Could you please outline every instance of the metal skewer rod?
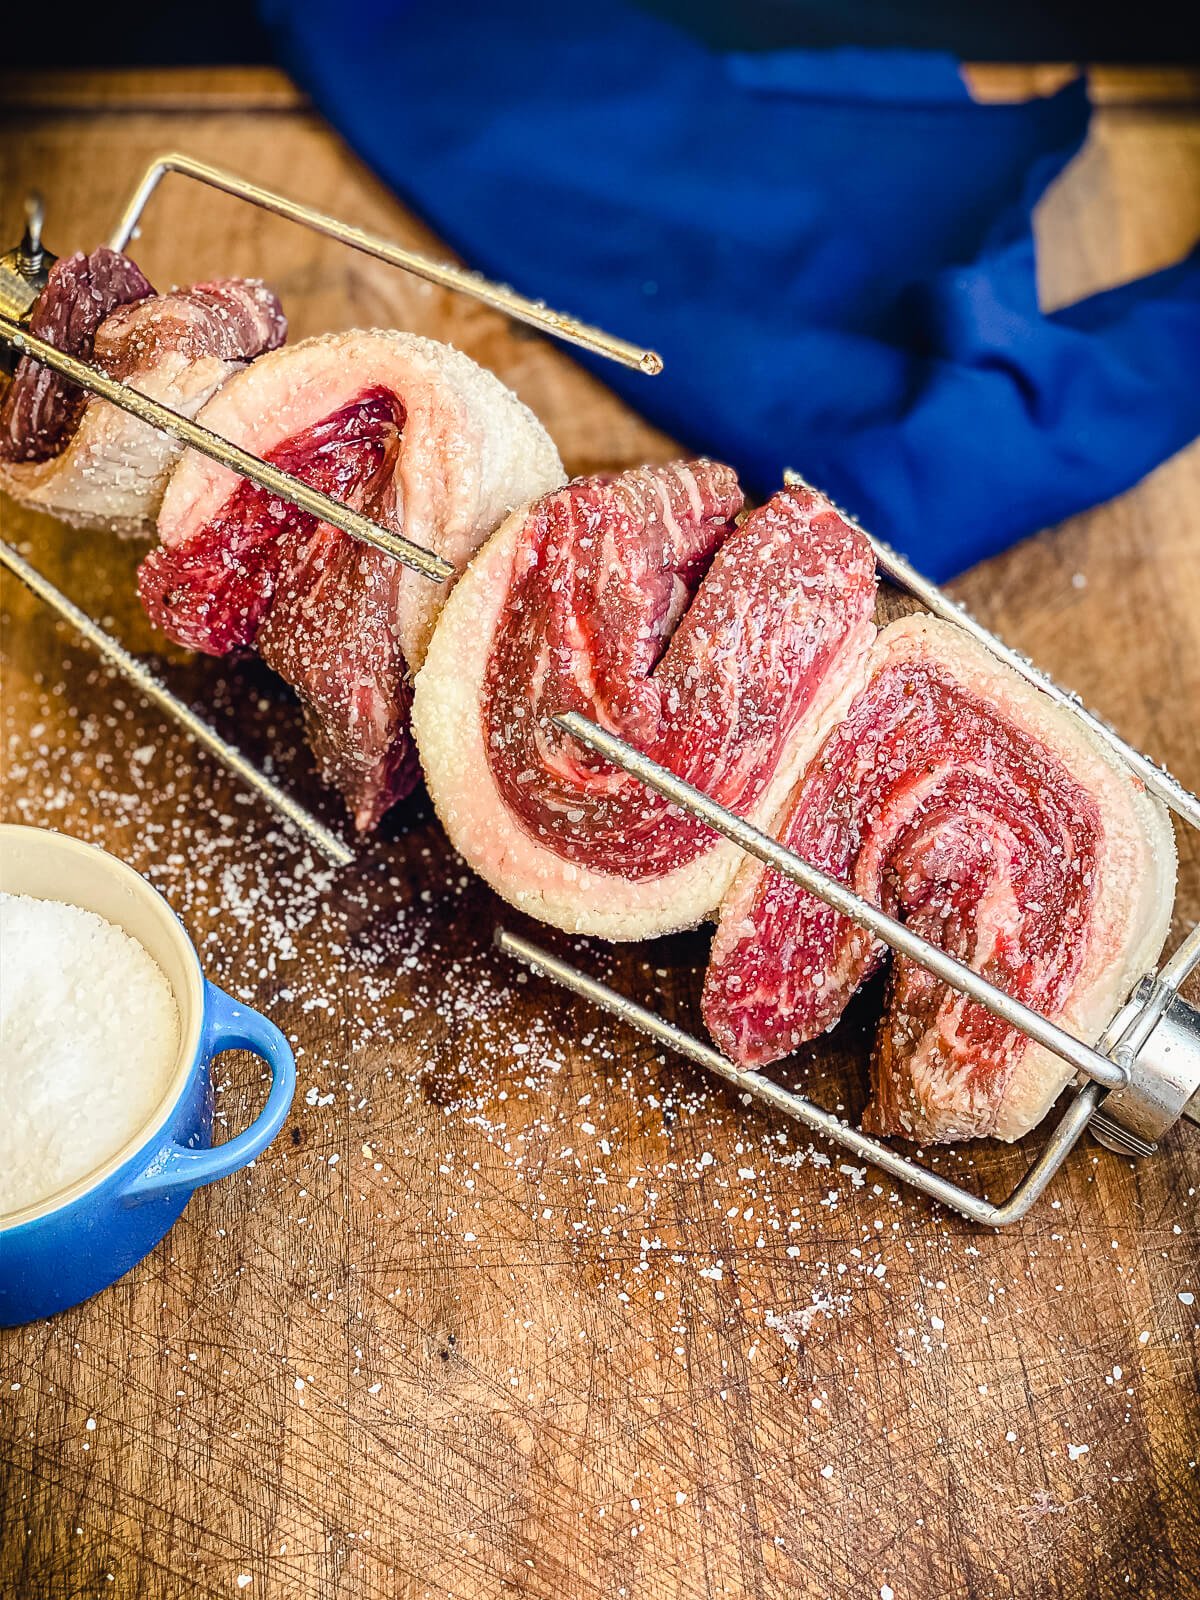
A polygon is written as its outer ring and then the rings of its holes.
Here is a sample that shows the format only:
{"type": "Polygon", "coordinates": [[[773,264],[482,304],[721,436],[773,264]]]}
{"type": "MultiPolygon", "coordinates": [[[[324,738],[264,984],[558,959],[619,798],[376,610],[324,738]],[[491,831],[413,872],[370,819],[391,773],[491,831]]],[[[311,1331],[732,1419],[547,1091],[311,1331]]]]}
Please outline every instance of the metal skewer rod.
{"type": "Polygon", "coordinates": [[[124,250],[132,237],[149,199],[168,171],[185,175],[325,235],[345,245],[439,285],[466,294],[515,319],[553,336],[652,376],[662,371],[663,361],[656,352],[631,343],[525,297],[474,272],[421,255],[219,168],[172,151],[159,157],[150,165],[110,238],[112,249],[124,250]]]}
{"type": "Polygon", "coordinates": [[[784,1088],[760,1074],[740,1068],[722,1054],[651,1011],[530,942],[499,927],[494,938],[498,948],[727,1082],[744,1098],[781,1113],[932,1198],[960,1212],[974,1222],[999,1227],[1020,1219],[1036,1202],[1086,1128],[1104,1093],[1097,1084],[1088,1084],[1074,1096],[1046,1144],[1009,1199],[999,1204],[975,1195],[949,1179],[892,1150],[886,1143],[864,1134],[811,1101],[784,1088]]]}
{"type": "Polygon", "coordinates": [[[434,581],[445,581],[454,575],[453,567],[429,550],[365,518],[357,512],[182,415],[31,334],[11,318],[0,313],[0,338],[59,374],[151,426],[165,432],[227,468],[352,537],[375,548],[434,581]]]}
{"type": "Polygon", "coordinates": [[[676,805],[695,816],[770,867],[794,881],[904,955],[913,960],[1011,1026],[1017,1028],[1094,1081],[1110,1089],[1124,1087],[1130,1078],[1127,1067],[1102,1055],[852,891],[635,748],[578,713],[569,712],[553,718],[557,725],[676,805]]]}
{"type": "MultiPolygon", "coordinates": [[[[1113,728],[1085,707],[1079,697],[1065,690],[1013,648],[1005,644],[893,548],[861,527],[854,519],[841,512],[842,518],[871,544],[881,571],[894,583],[921,601],[933,614],[962,628],[999,660],[1074,715],[1119,755],[1151,792],[1194,827],[1200,828],[1200,799],[1166,771],[1125,741],[1113,728]]],[[[801,475],[788,468],[784,473],[785,483],[810,487],[801,475]]]]}
{"type": "Polygon", "coordinates": [[[353,853],[338,837],[263,774],[167,688],[161,681],[4,541],[0,540],[0,564],[27,586],[44,603],[54,611],[112,665],[150,702],[178,723],[194,742],[214,756],[228,771],[259,795],[279,816],[299,830],[334,866],[343,867],[353,861],[353,853]]]}

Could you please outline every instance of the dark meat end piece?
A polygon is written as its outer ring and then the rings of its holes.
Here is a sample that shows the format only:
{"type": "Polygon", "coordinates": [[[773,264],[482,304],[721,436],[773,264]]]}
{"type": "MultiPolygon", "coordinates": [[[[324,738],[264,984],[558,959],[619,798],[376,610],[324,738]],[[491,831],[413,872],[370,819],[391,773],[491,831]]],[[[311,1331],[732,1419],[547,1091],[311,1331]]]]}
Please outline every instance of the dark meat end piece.
{"type": "MultiPolygon", "coordinates": [[[[68,355],[91,362],[96,335],[105,318],[119,307],[136,304],[154,295],[154,289],[135,264],[121,253],[103,245],[88,256],[81,252],[55,262],[30,319],[30,332],[68,355]]],[[[23,357],[0,406],[0,461],[41,462],[57,456],[74,432],[88,400],[88,394],[30,357],[23,357]]]]}
{"type": "MultiPolygon", "coordinates": [[[[49,338],[112,377],[190,419],[240,366],[283,341],[287,325],[277,298],[258,280],[226,279],[155,295],[137,269],[115,252],[102,250],[58,265],[32,319],[49,338]],[[121,293],[133,297],[114,305],[121,293]]],[[[60,381],[38,363],[25,362],[5,400],[0,455],[0,488],[20,503],[55,516],[71,525],[133,535],[148,532],[181,449],[176,440],[106,401],[60,381]]]]}

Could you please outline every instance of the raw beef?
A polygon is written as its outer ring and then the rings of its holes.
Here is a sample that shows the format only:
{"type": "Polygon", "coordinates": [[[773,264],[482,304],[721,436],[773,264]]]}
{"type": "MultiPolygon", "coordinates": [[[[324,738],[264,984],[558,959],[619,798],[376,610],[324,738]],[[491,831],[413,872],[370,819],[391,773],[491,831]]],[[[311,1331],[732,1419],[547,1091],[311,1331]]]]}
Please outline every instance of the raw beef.
{"type": "MultiPolygon", "coordinates": [[[[275,296],[256,280],[232,279],[200,284],[159,297],[133,263],[115,251],[103,248],[57,262],[31,318],[30,331],[189,417],[193,416],[232,371],[286,337],[286,322],[275,296]]],[[[0,408],[0,487],[14,498],[75,525],[132,533],[149,532],[179,446],[173,439],[24,358],[0,408]]]]}
{"type": "Polygon", "coordinates": [[[443,612],[415,688],[413,726],[432,798],[455,847],[498,892],[525,911],[559,927],[617,938],[645,937],[695,924],[716,907],[741,858],[736,848],[558,730],[551,717],[569,709],[583,712],[753,821],[772,815],[814,747],[854,693],[874,629],[875,565],[870,547],[823,498],[808,488],[788,489],[735,525],[743,497],[731,468],[701,460],[580,480],[510,517],[474,560],[443,612]]]}
{"type": "MultiPolygon", "coordinates": [[[[912,616],[883,630],[871,653],[868,679],[770,827],[789,847],[1083,1040],[1094,1040],[1163,944],[1176,880],[1174,838],[1166,812],[1078,721],[949,623],[912,616]]],[[[899,955],[892,961],[888,1007],[878,1038],[866,1127],[926,1142],[990,1135],[1013,1140],[1039,1122],[1071,1075],[1070,1067],[899,955]]],[[[885,952],[877,941],[790,881],[747,860],[724,902],[704,990],[704,1018],[723,1050],[743,1065],[764,1066],[830,1027],[885,952]]]]}
{"type": "MultiPolygon", "coordinates": [[[[82,252],[55,262],[29,319],[30,332],[68,354],[85,361],[91,361],[96,333],[105,317],[122,305],[134,304],[155,294],[150,283],[130,259],[104,245],[86,257],[82,252]]],[[[0,408],[0,462],[33,462],[49,460],[59,453],[75,430],[88,398],[87,393],[27,356],[22,358],[0,408]]]]}
{"type": "MultiPolygon", "coordinates": [[[[299,692],[309,735],[325,779],[343,792],[359,830],[368,830],[415,785],[420,773],[408,734],[409,672],[420,665],[430,630],[450,585],[434,583],[193,452],[186,453],[172,478],[158,519],[161,544],[141,565],[139,591],[150,618],[177,642],[216,655],[253,648],[299,692]]],[[[563,480],[558,454],[538,420],[496,377],[450,347],[399,331],[354,331],[312,339],[262,358],[231,380],[198,416],[201,423],[461,567],[507,512],[563,480]]]]}

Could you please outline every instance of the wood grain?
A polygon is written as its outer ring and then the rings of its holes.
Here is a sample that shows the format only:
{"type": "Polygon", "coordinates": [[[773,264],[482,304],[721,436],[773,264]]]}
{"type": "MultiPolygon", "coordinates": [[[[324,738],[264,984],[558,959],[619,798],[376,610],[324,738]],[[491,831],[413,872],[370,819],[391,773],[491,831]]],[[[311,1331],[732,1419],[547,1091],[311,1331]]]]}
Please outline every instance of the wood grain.
{"type": "Polygon", "coordinates": [[[1124,107],[1181,107],[1191,112],[1200,98],[1200,70],[1192,66],[1165,65],[1157,66],[1090,65],[1084,68],[1071,63],[968,63],[965,71],[975,98],[982,101],[1011,102],[1053,93],[1082,71],[1086,71],[1092,102],[1108,112],[1124,107]]]}
{"type": "MultiPolygon", "coordinates": [[[[285,74],[273,67],[219,67],[125,68],[97,72],[88,68],[59,71],[0,71],[0,106],[27,111],[155,110],[189,114],[215,110],[300,110],[307,98],[285,74]]],[[[1194,67],[1095,65],[1083,69],[1072,63],[1013,64],[1005,63],[970,63],[964,68],[974,96],[981,101],[1010,102],[1053,93],[1082,70],[1087,72],[1092,100],[1107,110],[1129,106],[1179,106],[1191,110],[1200,98],[1200,71],[1194,67]]]]}
{"type": "MultiPolygon", "coordinates": [[[[272,1012],[297,1040],[301,1089],[287,1129],[253,1169],[198,1194],[162,1247],[107,1294],[48,1323],[0,1335],[0,1594],[47,1600],[86,1595],[605,1600],[870,1600],[892,1590],[897,1600],[1189,1600],[1199,1594],[1197,1323],[1199,1140],[1180,1131],[1140,1167],[1082,1146],[1049,1201],[1013,1233],[987,1235],[828,1159],[634,1038],[500,963],[487,947],[496,920],[522,925],[453,861],[423,802],[409,804],[336,882],[10,583],[4,590],[4,815],[92,837],[150,873],[186,919],[212,978],[272,1012]]],[[[1200,452],[1191,449],[1128,494],[972,572],[957,588],[980,614],[1197,787],[1200,689],[1200,452]]],[[[451,339],[499,372],[546,420],[574,472],[668,456],[671,445],[557,351],[480,309],[171,179],[154,202],[139,259],[156,282],[223,271],[263,272],[283,295],[297,335],[352,324],[394,324],[451,339]]],[[[22,190],[35,182],[50,198],[49,242],[60,251],[96,243],[151,155],[176,144],[424,249],[437,244],[301,106],[248,109],[233,78],[168,113],[95,80],[84,112],[42,90],[44,111],[0,132],[0,238],[14,234],[22,190]]],[[[1089,148],[1041,209],[1043,290],[1055,302],[1170,260],[1198,231],[1200,114],[1100,111],[1089,148]]],[[[338,811],[312,781],[292,703],[262,669],[189,661],[154,638],[132,598],[137,549],[2,505],[4,533],[331,820],[338,811]]],[[[627,950],[550,941],[628,990],[695,1024],[702,934],[627,950]]],[[[828,1103],[860,1106],[870,999],[796,1069],[828,1103]]],[[[1032,1145],[940,1157],[992,1193],[1011,1183],[1032,1145]]],[[[233,1056],[217,1064],[222,1117],[240,1127],[263,1092],[250,1063],[233,1056]]],[[[1200,858],[1184,840],[1177,933],[1200,912],[1200,858]]]]}
{"type": "Polygon", "coordinates": [[[50,111],[75,113],[151,111],[187,116],[216,111],[298,111],[306,106],[306,97],[286,75],[271,66],[221,67],[115,68],[100,72],[90,69],[55,71],[29,70],[0,70],[0,106],[12,112],[50,111]]]}

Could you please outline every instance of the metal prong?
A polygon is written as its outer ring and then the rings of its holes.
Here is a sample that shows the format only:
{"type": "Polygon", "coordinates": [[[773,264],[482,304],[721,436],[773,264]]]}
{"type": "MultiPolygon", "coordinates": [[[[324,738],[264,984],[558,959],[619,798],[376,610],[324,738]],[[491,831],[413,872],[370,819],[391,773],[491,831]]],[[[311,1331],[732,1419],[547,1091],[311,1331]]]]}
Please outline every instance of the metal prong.
{"type": "MultiPolygon", "coordinates": [[[[25,199],[25,226],[21,240],[16,246],[0,254],[0,313],[23,327],[28,321],[47,282],[55,258],[42,244],[44,207],[40,194],[32,191],[25,199]]],[[[17,353],[9,343],[0,337],[0,373],[11,376],[15,372],[18,361],[17,353]]]]}
{"type": "Polygon", "coordinates": [[[25,228],[18,250],[20,265],[26,276],[32,279],[40,272],[43,262],[42,234],[45,220],[45,207],[40,191],[30,191],[25,200],[25,228]]]}
{"type": "Polygon", "coordinates": [[[149,198],[168,171],[187,176],[327,236],[343,244],[434,283],[465,294],[543,332],[649,375],[661,373],[663,362],[657,352],[639,346],[531,300],[476,273],[416,253],[219,168],[172,151],[157,158],[146,171],[109,241],[114,249],[124,250],[136,229],[149,198]]]}
{"type": "Polygon", "coordinates": [[[165,432],[237,474],[356,539],[375,548],[437,583],[454,576],[454,568],[440,557],[403,536],[390,531],[186,417],[27,332],[14,320],[0,313],[0,338],[44,365],[151,426],[165,432]]]}
{"type": "Polygon", "coordinates": [[[553,718],[558,726],[677,806],[695,816],[770,867],[788,877],[893,948],[913,960],[1011,1026],[1018,1028],[1064,1061],[1107,1089],[1123,1088],[1129,1073],[1121,1063],[1107,1058],[859,896],[640,751],[578,713],[569,712],[553,718]]]}
{"type": "Polygon", "coordinates": [[[1155,1153],[1158,1148],[1157,1144],[1148,1141],[1127,1129],[1108,1115],[1098,1111],[1090,1120],[1089,1132],[1103,1145],[1116,1153],[1142,1159],[1155,1153]]]}
{"type": "Polygon", "coordinates": [[[1007,1200],[998,1204],[976,1195],[856,1129],[804,1097],[787,1090],[762,1075],[741,1068],[700,1040],[527,940],[498,927],[494,938],[498,948],[647,1035],[730,1084],[742,1098],[783,1114],[887,1173],[981,1224],[1000,1228],[1022,1218],[1043,1192],[1084,1131],[1104,1095],[1099,1085],[1087,1084],[1074,1095],[1042,1151],[1007,1200]]]}
{"type": "Polygon", "coordinates": [[[335,866],[344,867],[354,859],[352,851],[333,833],[257,769],[178,698],[143,665],[4,541],[0,541],[0,565],[6,568],[100,653],[147,699],[179,724],[194,742],[209,752],[230,772],[261,797],[282,818],[300,831],[335,866]]]}

